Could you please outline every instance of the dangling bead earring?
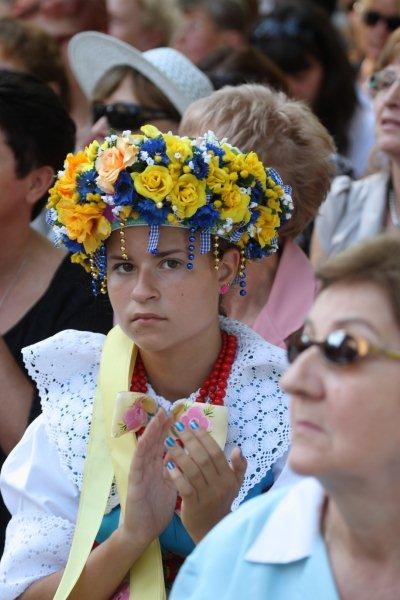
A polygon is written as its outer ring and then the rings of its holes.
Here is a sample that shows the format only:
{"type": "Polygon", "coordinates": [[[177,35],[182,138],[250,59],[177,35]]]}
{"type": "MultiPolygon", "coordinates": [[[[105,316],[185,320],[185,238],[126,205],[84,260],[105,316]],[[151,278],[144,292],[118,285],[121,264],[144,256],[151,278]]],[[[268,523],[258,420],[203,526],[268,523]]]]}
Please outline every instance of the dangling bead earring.
{"type": "Polygon", "coordinates": [[[107,266],[106,249],[104,243],[103,243],[100,248],[98,252],[99,253],[98,260],[98,265],[99,277],[101,282],[100,287],[100,293],[104,295],[107,293],[107,266]]]}
{"type": "Polygon", "coordinates": [[[219,252],[219,238],[216,236],[214,236],[214,240],[213,244],[214,250],[213,248],[214,262],[214,266],[215,270],[218,270],[219,268],[220,263],[219,252]]]}
{"type": "Polygon", "coordinates": [[[125,229],[124,231],[125,224],[125,220],[121,219],[120,223],[120,227],[119,231],[120,235],[120,243],[121,255],[123,259],[124,260],[128,260],[128,256],[126,253],[126,248],[125,229]]]}
{"type": "Polygon", "coordinates": [[[94,254],[93,253],[89,255],[89,265],[92,283],[92,290],[94,295],[97,296],[98,292],[98,270],[96,267],[94,258],[94,254]]]}
{"type": "Polygon", "coordinates": [[[240,259],[240,263],[238,276],[240,289],[240,292],[239,292],[241,296],[245,296],[247,294],[246,287],[246,260],[245,253],[243,249],[241,249],[240,254],[241,255],[240,259]]]}
{"type": "Polygon", "coordinates": [[[106,295],[107,293],[107,276],[105,275],[101,281],[100,292],[102,295],[106,295]]]}
{"type": "Polygon", "coordinates": [[[188,242],[189,240],[188,249],[188,261],[187,266],[186,264],[187,269],[192,270],[193,268],[193,262],[195,257],[194,253],[195,249],[195,239],[196,241],[195,232],[196,232],[195,228],[190,228],[189,233],[188,242]]]}

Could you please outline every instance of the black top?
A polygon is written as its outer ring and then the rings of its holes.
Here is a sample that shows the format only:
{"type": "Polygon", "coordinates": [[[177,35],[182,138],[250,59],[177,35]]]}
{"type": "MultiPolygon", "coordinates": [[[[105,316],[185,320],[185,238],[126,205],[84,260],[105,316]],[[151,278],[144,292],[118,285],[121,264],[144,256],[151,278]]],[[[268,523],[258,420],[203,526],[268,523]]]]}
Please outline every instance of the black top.
{"type": "MultiPolygon", "coordinates": [[[[71,257],[67,256],[57,270],[46,292],[15,326],[4,335],[4,340],[15,359],[29,379],[29,377],[23,363],[21,349],[51,336],[65,329],[72,329],[106,333],[112,328],[112,310],[107,297],[103,296],[94,297],[91,288],[90,276],[86,274],[82,267],[70,262],[71,257]]],[[[0,498],[0,557],[3,551],[5,527],[9,519],[9,514],[0,498]]],[[[39,394],[35,392],[33,398],[29,419],[29,423],[41,413],[39,394]]],[[[6,456],[0,447],[0,468],[6,456]]]]}

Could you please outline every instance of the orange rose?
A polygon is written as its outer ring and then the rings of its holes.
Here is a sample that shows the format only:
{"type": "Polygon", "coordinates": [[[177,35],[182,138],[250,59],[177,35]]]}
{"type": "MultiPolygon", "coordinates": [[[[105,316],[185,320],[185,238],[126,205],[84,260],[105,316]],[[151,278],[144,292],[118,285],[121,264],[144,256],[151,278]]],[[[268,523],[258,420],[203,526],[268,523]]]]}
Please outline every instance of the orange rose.
{"type": "Polygon", "coordinates": [[[114,194],[114,185],[120,172],[127,167],[132,165],[135,161],[138,151],[137,146],[130,144],[128,140],[121,137],[117,141],[116,145],[106,149],[97,157],[95,165],[98,175],[96,182],[103,191],[109,194],[114,194]]]}
{"type": "Polygon", "coordinates": [[[55,206],[60,199],[64,198],[75,202],[78,196],[76,190],[76,179],[79,174],[91,169],[93,165],[84,152],[80,151],[75,154],[71,153],[67,155],[64,165],[64,173],[59,177],[54,186],[50,191],[49,207],[55,206]]]}
{"type": "Polygon", "coordinates": [[[64,203],[60,202],[58,206],[58,219],[67,229],[68,237],[84,245],[85,252],[89,254],[95,251],[103,240],[107,239],[111,232],[111,226],[109,222],[103,215],[103,211],[105,207],[105,203],[94,203],[80,204],[64,203]]]}

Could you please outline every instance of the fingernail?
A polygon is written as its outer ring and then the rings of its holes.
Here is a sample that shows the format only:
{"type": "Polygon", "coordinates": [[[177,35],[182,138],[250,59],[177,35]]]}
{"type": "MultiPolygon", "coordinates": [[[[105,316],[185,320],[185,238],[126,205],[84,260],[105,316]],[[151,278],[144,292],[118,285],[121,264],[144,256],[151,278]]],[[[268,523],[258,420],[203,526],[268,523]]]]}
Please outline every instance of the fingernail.
{"type": "Polygon", "coordinates": [[[190,420],[189,424],[191,428],[191,429],[195,430],[199,429],[199,422],[195,419],[191,419],[193,420],[190,420]]]}
{"type": "Polygon", "coordinates": [[[170,471],[175,469],[175,465],[173,461],[172,462],[171,460],[167,462],[167,467],[169,471],[170,469],[170,471]]]}
{"type": "Polygon", "coordinates": [[[165,440],[165,444],[169,447],[173,447],[175,446],[175,442],[173,438],[170,436],[168,436],[165,440]]]}
{"type": "Polygon", "coordinates": [[[180,421],[178,421],[174,423],[174,425],[175,429],[180,432],[184,431],[185,427],[183,423],[180,421]]]}

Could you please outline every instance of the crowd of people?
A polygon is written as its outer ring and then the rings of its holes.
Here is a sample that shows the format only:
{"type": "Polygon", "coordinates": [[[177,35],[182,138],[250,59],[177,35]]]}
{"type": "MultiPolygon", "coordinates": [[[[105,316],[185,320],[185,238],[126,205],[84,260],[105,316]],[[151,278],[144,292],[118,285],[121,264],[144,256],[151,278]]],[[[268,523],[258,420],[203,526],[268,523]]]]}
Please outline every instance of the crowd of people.
{"type": "Polygon", "coordinates": [[[400,1],[393,0],[0,0],[0,489],[0,600],[215,600],[272,598],[276,600],[397,600],[400,596],[400,498],[398,430],[400,357],[400,1]]]}

